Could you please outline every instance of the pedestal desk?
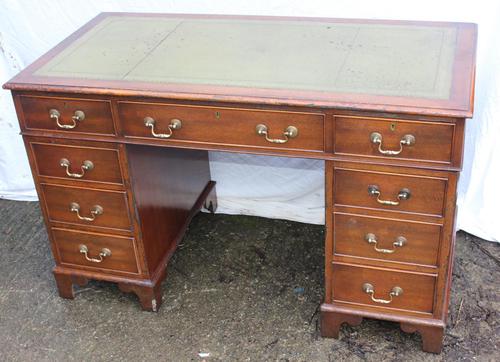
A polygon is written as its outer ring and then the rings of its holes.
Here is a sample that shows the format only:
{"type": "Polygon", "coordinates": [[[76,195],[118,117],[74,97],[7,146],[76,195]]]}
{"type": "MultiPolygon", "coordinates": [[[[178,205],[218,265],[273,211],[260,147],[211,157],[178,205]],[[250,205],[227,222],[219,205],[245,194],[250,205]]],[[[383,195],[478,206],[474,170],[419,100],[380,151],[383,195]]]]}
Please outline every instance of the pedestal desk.
{"type": "Polygon", "coordinates": [[[166,274],[166,266],[194,214],[204,205],[212,211],[216,208],[215,182],[210,177],[208,151],[212,150],[325,160],[325,295],[321,310],[322,336],[337,337],[342,323],[357,325],[366,317],[399,322],[403,331],[421,333],[424,351],[440,352],[448,307],[453,256],[456,186],[462,160],[465,119],[472,117],[475,62],[476,25],[461,23],[228,16],[102,13],[4,85],[12,93],[56,264],[53,272],[62,298],[73,298],[73,284],[83,285],[90,279],[117,282],[122,291],[137,293],[143,309],[157,311],[161,302],[160,285],[166,274]]]}

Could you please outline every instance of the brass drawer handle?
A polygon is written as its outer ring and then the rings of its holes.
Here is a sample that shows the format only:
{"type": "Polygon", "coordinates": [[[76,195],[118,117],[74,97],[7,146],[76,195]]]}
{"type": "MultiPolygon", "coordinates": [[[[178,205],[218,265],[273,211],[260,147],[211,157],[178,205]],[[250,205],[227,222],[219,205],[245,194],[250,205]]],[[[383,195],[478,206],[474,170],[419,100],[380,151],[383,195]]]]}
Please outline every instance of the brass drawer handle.
{"type": "Polygon", "coordinates": [[[102,248],[100,253],[99,254],[99,259],[89,257],[88,254],[89,251],[87,246],[83,244],[79,246],[79,252],[84,255],[86,260],[92,262],[96,263],[100,263],[105,259],[103,258],[109,257],[112,255],[111,250],[107,248],[102,248]]]}
{"type": "Polygon", "coordinates": [[[85,174],[86,171],[91,171],[94,167],[94,166],[93,162],[89,160],[85,160],[81,166],[81,173],[74,173],[70,172],[70,167],[71,165],[69,160],[65,158],[60,159],[60,166],[66,169],[66,173],[69,177],[78,178],[82,178],[85,174]]]}
{"type": "Polygon", "coordinates": [[[258,124],[256,127],[256,133],[261,136],[264,136],[267,141],[272,143],[283,144],[289,141],[290,138],[294,138],[298,136],[298,129],[294,126],[288,126],[283,133],[284,139],[277,139],[269,138],[268,133],[268,128],[266,125],[262,124],[258,124]]]}
{"type": "Polygon", "coordinates": [[[404,200],[408,200],[410,198],[411,194],[410,190],[406,188],[401,189],[398,194],[397,197],[398,201],[385,200],[381,199],[380,200],[381,193],[378,186],[376,185],[369,185],[368,190],[369,195],[372,196],[376,196],[377,198],[377,202],[384,205],[396,206],[400,204],[400,201],[404,200]]]}
{"type": "Polygon", "coordinates": [[[181,120],[177,119],[172,119],[167,127],[168,131],[168,133],[156,133],[154,129],[155,125],[155,120],[151,117],[145,117],[144,120],[144,125],[147,127],[151,128],[151,133],[154,137],[159,138],[170,138],[173,134],[173,130],[181,129],[182,125],[182,124],[181,120]]]}
{"type": "Polygon", "coordinates": [[[374,302],[382,304],[388,304],[392,302],[394,297],[397,297],[402,295],[403,294],[403,290],[402,288],[398,286],[394,286],[389,294],[390,298],[391,299],[379,299],[374,297],[375,291],[373,285],[369,283],[364,283],[362,287],[363,291],[371,296],[371,300],[374,302]]]}
{"type": "Polygon", "coordinates": [[[94,205],[90,211],[91,216],[90,217],[82,216],[80,214],[80,206],[77,202],[72,202],[70,205],[70,210],[71,212],[75,212],[78,218],[78,219],[86,221],[93,221],[97,218],[95,217],[103,214],[103,208],[99,205],[94,205]]]}
{"type": "Polygon", "coordinates": [[[411,134],[404,135],[401,139],[399,144],[400,146],[399,150],[386,150],[382,149],[382,139],[383,141],[382,135],[378,132],[374,132],[370,134],[370,139],[373,144],[378,144],[378,149],[379,153],[392,156],[393,155],[399,155],[403,150],[403,146],[411,146],[415,144],[416,140],[415,136],[411,134]]]}
{"type": "Polygon", "coordinates": [[[367,233],[365,236],[365,240],[370,244],[374,244],[374,250],[380,253],[386,254],[390,254],[394,253],[397,249],[398,248],[403,246],[407,243],[407,239],[406,238],[402,236],[398,236],[394,242],[393,243],[393,248],[391,249],[378,248],[377,245],[378,240],[377,239],[375,234],[371,233],[367,233]]]}
{"type": "Polygon", "coordinates": [[[76,127],[77,126],[77,122],[82,121],[85,119],[85,115],[83,111],[79,110],[76,110],[71,118],[72,122],[71,124],[64,124],[60,123],[60,112],[56,109],[51,109],[50,108],[49,113],[51,119],[55,119],[56,121],[57,126],[62,129],[72,129],[76,127]]]}

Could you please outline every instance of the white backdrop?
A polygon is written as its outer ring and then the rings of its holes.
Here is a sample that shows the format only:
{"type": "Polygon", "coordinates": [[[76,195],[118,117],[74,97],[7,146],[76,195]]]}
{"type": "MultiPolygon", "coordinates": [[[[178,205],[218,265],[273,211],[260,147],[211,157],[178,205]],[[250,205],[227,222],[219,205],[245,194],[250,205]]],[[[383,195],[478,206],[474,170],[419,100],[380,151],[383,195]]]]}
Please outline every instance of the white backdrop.
{"type": "MultiPolygon", "coordinates": [[[[177,1],[141,0],[0,0],[0,84],[4,82],[100,12],[107,11],[193,13],[236,14],[397,19],[454,21],[473,22],[479,24],[475,112],[474,118],[467,122],[464,167],[459,186],[458,228],[486,239],[500,241],[499,214],[496,209],[500,203],[498,188],[500,184],[500,146],[497,140],[500,135],[500,41],[500,1],[421,0],[412,2],[388,0],[373,1],[347,0],[304,1],[300,0],[223,0],[177,1]]],[[[219,212],[224,213],[266,216],[319,224],[324,222],[323,161],[254,156],[225,153],[210,153],[212,178],[218,182],[219,212]]],[[[35,200],[36,196],[9,91],[1,90],[0,95],[0,198],[19,200],[35,200]]]]}

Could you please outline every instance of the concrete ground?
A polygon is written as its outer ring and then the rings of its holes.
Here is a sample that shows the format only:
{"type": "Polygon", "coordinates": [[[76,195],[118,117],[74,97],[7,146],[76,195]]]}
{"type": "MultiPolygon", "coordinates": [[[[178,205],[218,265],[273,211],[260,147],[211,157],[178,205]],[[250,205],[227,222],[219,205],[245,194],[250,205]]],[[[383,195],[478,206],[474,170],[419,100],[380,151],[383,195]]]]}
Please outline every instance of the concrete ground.
{"type": "Polygon", "coordinates": [[[318,329],[318,309],[323,293],[323,226],[312,225],[253,217],[201,214],[196,216],[180,248],[169,265],[167,279],[163,284],[164,303],[158,314],[141,311],[136,296],[122,293],[113,283],[93,282],[77,291],[76,300],[70,301],[59,298],[51,271],[53,261],[38,204],[0,200],[0,361],[143,360],[168,361],[201,361],[199,353],[208,353],[207,361],[223,360],[333,361],[383,360],[436,361],[478,360],[483,361],[500,360],[499,344],[500,340],[499,316],[500,304],[500,245],[484,241],[464,233],[458,235],[449,321],[442,355],[422,353],[420,335],[402,333],[397,324],[366,319],[359,327],[343,327],[339,340],[321,338],[318,329]]]}

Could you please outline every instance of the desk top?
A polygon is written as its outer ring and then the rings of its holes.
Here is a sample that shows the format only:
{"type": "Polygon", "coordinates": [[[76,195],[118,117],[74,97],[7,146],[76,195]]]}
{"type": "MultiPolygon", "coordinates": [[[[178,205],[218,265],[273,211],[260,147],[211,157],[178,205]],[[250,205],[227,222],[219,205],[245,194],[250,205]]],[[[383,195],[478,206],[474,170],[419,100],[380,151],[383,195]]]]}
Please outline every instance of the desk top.
{"type": "Polygon", "coordinates": [[[161,97],[181,99],[228,101],[370,110],[466,117],[472,115],[476,28],[475,24],[368,20],[153,14],[102,13],[33,64],[4,86],[9,89],[161,97]]]}

